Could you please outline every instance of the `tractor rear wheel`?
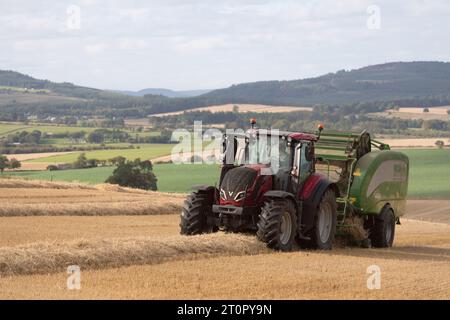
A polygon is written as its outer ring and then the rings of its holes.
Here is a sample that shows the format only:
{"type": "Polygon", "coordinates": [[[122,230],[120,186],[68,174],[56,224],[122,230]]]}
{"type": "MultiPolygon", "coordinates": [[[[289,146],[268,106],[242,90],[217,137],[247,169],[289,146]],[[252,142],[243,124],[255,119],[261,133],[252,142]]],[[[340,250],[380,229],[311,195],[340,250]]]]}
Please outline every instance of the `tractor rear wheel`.
{"type": "Polygon", "coordinates": [[[392,209],[388,204],[382,210],[379,216],[374,218],[374,222],[370,229],[369,236],[373,247],[384,248],[392,246],[395,234],[395,222],[396,224],[394,213],[392,209]]]}
{"type": "Polygon", "coordinates": [[[295,206],[293,202],[288,200],[275,199],[277,200],[271,200],[265,203],[261,210],[261,214],[259,216],[257,235],[258,239],[266,243],[269,248],[282,251],[291,251],[292,249],[297,230],[297,214],[295,206]]]}
{"type": "Polygon", "coordinates": [[[329,189],[322,195],[321,200],[319,204],[318,210],[314,220],[314,224],[311,235],[311,243],[313,248],[324,250],[328,250],[332,249],[333,244],[336,232],[337,216],[337,206],[335,194],[333,190],[329,189]]]}
{"type": "Polygon", "coordinates": [[[207,193],[193,192],[185,201],[181,212],[180,233],[183,235],[193,235],[205,233],[209,233],[218,231],[218,228],[216,226],[208,225],[207,220],[207,216],[211,213],[212,209],[212,201],[211,196],[207,193]]]}

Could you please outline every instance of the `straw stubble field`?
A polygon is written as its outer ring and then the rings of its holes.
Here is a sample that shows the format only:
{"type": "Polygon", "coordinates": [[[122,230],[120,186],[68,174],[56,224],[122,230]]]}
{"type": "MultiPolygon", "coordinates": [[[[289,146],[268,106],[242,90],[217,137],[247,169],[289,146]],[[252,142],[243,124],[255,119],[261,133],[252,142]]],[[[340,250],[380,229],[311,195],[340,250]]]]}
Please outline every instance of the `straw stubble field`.
{"type": "MultiPolygon", "coordinates": [[[[27,182],[11,180],[0,182],[2,209],[0,224],[0,298],[50,298],[79,299],[102,298],[173,298],[177,299],[194,298],[277,298],[297,299],[324,298],[352,299],[357,298],[384,299],[401,298],[450,298],[450,224],[404,219],[398,228],[394,249],[366,249],[339,246],[330,252],[308,251],[297,251],[290,253],[277,253],[268,250],[252,236],[220,233],[193,237],[178,236],[178,213],[184,197],[115,187],[27,182]],[[75,264],[81,267],[81,290],[67,290],[67,266],[75,264]],[[381,266],[381,290],[367,290],[367,267],[374,264],[381,266]]],[[[411,218],[445,222],[450,208],[450,201],[422,201],[411,201],[408,210],[411,218]]]]}

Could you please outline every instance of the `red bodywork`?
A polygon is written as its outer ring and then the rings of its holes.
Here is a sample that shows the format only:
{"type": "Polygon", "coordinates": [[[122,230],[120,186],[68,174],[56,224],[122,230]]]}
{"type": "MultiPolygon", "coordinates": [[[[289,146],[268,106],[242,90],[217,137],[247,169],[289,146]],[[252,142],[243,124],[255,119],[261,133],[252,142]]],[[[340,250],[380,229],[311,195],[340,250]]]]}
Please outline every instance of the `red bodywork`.
{"type": "Polygon", "coordinates": [[[247,187],[247,196],[243,199],[239,201],[231,200],[223,200],[221,197],[219,200],[219,205],[230,205],[239,207],[246,206],[255,206],[261,204],[264,193],[272,189],[272,176],[268,175],[261,175],[261,169],[270,167],[268,165],[262,164],[253,164],[251,165],[246,165],[243,167],[254,169],[257,173],[256,177],[252,185],[247,187]],[[255,191],[255,187],[259,189],[257,192],[256,197],[252,196],[255,191]],[[257,182],[262,181],[259,183],[257,182]]]}
{"type": "Polygon", "coordinates": [[[289,134],[289,137],[294,140],[301,141],[299,140],[316,141],[318,140],[318,137],[316,135],[307,133],[293,133],[289,134]]]}
{"type": "Polygon", "coordinates": [[[324,180],[327,180],[326,176],[323,175],[318,173],[313,173],[307,178],[299,195],[300,200],[306,200],[310,198],[319,183],[324,180]]]}

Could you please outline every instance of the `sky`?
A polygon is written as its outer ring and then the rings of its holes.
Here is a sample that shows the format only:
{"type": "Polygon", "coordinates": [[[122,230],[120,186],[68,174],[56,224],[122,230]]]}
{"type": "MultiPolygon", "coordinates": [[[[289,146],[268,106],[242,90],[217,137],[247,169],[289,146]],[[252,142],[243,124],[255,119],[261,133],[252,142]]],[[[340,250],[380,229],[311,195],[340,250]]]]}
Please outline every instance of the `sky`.
{"type": "Polygon", "coordinates": [[[238,83],[266,80],[286,80],[308,78],[344,69],[348,70],[374,64],[396,61],[450,61],[450,0],[411,0],[407,1],[343,0],[298,1],[292,0],[152,0],[147,1],[91,0],[50,1],[0,0],[0,69],[18,71],[38,78],[104,89],[125,90],[137,90],[145,88],[168,88],[177,90],[210,89],[226,87],[238,83]]]}

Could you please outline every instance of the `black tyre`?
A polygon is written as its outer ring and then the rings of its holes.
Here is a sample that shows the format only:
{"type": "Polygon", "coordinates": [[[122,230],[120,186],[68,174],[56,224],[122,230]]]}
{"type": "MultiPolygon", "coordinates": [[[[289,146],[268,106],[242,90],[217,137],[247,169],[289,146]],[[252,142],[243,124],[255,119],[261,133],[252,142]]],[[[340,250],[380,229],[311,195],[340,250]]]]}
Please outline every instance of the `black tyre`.
{"type": "Polygon", "coordinates": [[[194,235],[198,234],[216,232],[218,228],[207,223],[207,216],[211,213],[212,209],[212,197],[207,193],[192,192],[185,201],[181,212],[180,233],[183,235],[194,235]]]}
{"type": "Polygon", "coordinates": [[[374,222],[369,231],[369,237],[371,240],[372,246],[380,248],[392,247],[393,242],[395,234],[395,222],[396,224],[394,213],[392,209],[388,204],[382,210],[379,216],[374,218],[374,222]]]}
{"type": "Polygon", "coordinates": [[[335,237],[336,232],[337,216],[337,208],[336,197],[334,191],[329,188],[322,196],[316,215],[314,219],[314,225],[311,234],[311,244],[312,248],[323,250],[328,250],[332,249],[335,237]]]}
{"type": "Polygon", "coordinates": [[[259,216],[257,235],[258,239],[266,243],[269,248],[282,251],[292,251],[294,241],[297,231],[297,214],[295,206],[293,202],[289,200],[280,200],[271,200],[265,203],[261,210],[261,214],[259,216]]]}

